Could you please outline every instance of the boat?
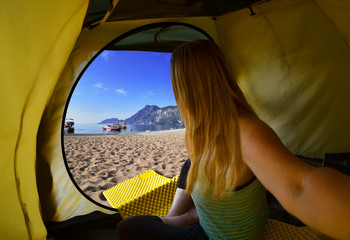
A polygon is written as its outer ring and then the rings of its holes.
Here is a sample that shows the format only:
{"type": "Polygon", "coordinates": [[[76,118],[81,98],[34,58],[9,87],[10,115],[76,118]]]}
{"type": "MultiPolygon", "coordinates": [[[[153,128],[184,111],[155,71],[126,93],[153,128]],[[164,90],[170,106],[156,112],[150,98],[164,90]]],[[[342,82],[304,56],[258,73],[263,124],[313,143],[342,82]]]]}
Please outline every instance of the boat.
{"type": "Polygon", "coordinates": [[[122,129],[126,129],[126,123],[124,122],[119,122],[119,124],[121,128],[122,129]]]}
{"type": "Polygon", "coordinates": [[[74,133],[74,120],[71,118],[69,118],[65,120],[64,131],[66,133],[74,133]]]}
{"type": "Polygon", "coordinates": [[[118,124],[107,124],[107,126],[103,126],[102,129],[105,131],[117,131],[121,130],[121,126],[118,124]]]}

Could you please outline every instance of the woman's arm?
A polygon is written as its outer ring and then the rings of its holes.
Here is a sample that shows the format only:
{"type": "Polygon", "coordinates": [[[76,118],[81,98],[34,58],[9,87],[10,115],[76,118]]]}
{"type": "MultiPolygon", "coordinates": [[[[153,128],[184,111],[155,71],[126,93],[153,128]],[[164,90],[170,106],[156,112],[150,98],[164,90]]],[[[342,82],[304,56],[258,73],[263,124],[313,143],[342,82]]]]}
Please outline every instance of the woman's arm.
{"type": "Polygon", "coordinates": [[[170,209],[166,217],[161,217],[162,221],[169,224],[174,225],[190,225],[197,224],[199,221],[198,214],[195,207],[192,199],[190,195],[186,193],[184,189],[178,188],[177,189],[175,195],[174,200],[170,209]]]}
{"type": "Polygon", "coordinates": [[[316,168],[302,161],[289,152],[272,129],[263,123],[254,121],[243,122],[242,133],[242,148],[243,156],[248,166],[262,183],[279,201],[286,210],[298,218],[306,224],[332,237],[342,239],[350,239],[350,177],[346,176],[335,170],[327,168],[316,168]]]}

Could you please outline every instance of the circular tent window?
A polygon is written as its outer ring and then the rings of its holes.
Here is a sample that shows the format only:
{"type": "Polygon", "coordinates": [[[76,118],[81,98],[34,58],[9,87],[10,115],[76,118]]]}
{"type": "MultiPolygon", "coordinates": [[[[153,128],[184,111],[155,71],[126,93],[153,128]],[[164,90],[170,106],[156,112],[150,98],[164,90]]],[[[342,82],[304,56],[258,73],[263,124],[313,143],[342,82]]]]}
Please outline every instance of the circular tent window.
{"type": "Polygon", "coordinates": [[[179,174],[184,161],[188,158],[184,142],[185,127],[180,116],[173,94],[170,76],[170,63],[171,51],[180,44],[197,39],[209,39],[208,35],[200,30],[184,24],[163,23],[150,25],[129,32],[110,43],[92,60],[84,70],[72,91],[64,115],[63,144],[65,164],[72,180],[81,193],[96,204],[111,209],[110,205],[104,196],[103,192],[133,177],[149,170],[153,170],[163,176],[171,178],[179,174]]]}

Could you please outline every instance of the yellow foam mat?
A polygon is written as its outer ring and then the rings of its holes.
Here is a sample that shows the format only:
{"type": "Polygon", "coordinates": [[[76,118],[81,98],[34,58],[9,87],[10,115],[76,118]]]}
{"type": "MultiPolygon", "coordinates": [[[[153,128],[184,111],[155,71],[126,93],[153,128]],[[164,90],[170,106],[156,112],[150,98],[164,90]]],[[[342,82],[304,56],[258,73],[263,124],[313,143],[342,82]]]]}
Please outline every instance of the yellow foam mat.
{"type": "Polygon", "coordinates": [[[315,230],[311,228],[306,226],[304,227],[299,227],[279,221],[271,219],[269,219],[267,224],[263,235],[262,240],[328,240],[332,239],[315,230]]]}
{"type": "Polygon", "coordinates": [[[176,176],[172,179],[159,175],[154,170],[149,170],[115,186],[103,192],[104,195],[112,207],[118,209],[123,219],[133,216],[142,215],[148,215],[165,216],[169,210],[171,206],[175,193],[179,176],[176,176]]]}

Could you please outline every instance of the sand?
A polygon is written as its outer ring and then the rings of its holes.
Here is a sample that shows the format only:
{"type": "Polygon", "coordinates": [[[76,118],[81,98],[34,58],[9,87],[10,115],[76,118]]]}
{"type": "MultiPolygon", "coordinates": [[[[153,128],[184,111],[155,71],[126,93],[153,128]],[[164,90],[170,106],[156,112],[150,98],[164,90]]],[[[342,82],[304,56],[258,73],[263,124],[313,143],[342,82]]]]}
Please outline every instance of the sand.
{"type": "Polygon", "coordinates": [[[97,202],[110,207],[109,203],[104,197],[102,192],[124,181],[148,170],[152,169],[162,175],[171,178],[179,174],[182,166],[184,162],[188,157],[184,141],[184,130],[170,130],[163,131],[136,133],[124,133],[116,135],[65,135],[64,142],[65,152],[68,166],[76,183],[89,197],[97,202]]]}

